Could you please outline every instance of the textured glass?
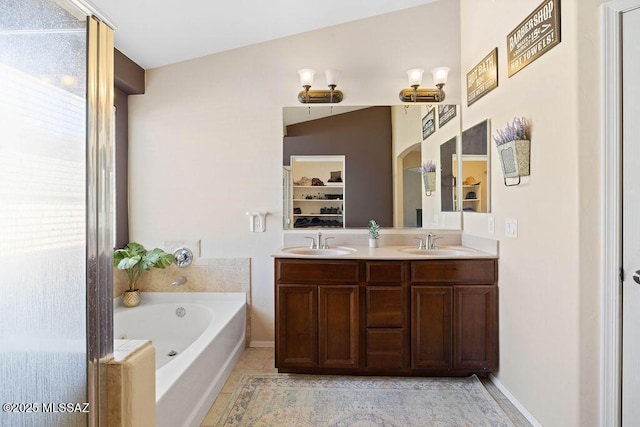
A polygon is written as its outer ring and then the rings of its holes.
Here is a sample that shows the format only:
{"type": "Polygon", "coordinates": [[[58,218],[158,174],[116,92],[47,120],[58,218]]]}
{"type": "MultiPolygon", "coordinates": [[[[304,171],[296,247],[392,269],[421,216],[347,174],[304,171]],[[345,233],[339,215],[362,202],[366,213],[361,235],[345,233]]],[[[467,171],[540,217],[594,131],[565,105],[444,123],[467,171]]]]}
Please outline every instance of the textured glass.
{"type": "Polygon", "coordinates": [[[52,0],[1,0],[0,8],[0,316],[0,404],[4,404],[0,416],[0,426],[78,426],[87,424],[87,414],[80,412],[85,406],[58,405],[82,403],[87,399],[86,315],[85,182],[86,100],[86,18],[65,2],[52,0]]]}

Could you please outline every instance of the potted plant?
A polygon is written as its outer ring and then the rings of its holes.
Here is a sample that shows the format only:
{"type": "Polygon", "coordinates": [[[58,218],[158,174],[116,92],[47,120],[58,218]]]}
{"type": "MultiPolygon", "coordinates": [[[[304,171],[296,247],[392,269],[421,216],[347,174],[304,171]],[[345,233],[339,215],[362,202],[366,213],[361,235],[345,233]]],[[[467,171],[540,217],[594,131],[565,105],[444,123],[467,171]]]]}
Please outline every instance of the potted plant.
{"type": "Polygon", "coordinates": [[[436,165],[432,160],[428,160],[425,164],[424,161],[419,169],[422,174],[425,190],[425,196],[431,196],[436,189],[436,165]]]}
{"type": "Polygon", "coordinates": [[[370,220],[368,224],[369,236],[369,246],[370,248],[374,248],[378,247],[378,242],[377,240],[379,236],[379,231],[380,227],[374,219],[370,220]]]}
{"type": "Polygon", "coordinates": [[[507,123],[507,127],[502,130],[498,129],[493,137],[495,143],[497,148],[502,167],[504,177],[505,185],[509,186],[507,183],[507,178],[518,178],[518,182],[511,185],[516,185],[520,183],[520,176],[530,176],[530,133],[529,124],[525,118],[514,118],[512,124],[507,123]]]}
{"type": "Polygon", "coordinates": [[[113,261],[115,267],[126,272],[128,279],[128,288],[123,295],[123,305],[127,307],[133,307],[138,305],[141,300],[139,291],[137,288],[137,282],[143,273],[154,267],[159,268],[164,268],[172,264],[175,260],[174,256],[158,248],[147,250],[140,244],[136,242],[131,242],[122,249],[118,249],[114,251],[113,261]]]}

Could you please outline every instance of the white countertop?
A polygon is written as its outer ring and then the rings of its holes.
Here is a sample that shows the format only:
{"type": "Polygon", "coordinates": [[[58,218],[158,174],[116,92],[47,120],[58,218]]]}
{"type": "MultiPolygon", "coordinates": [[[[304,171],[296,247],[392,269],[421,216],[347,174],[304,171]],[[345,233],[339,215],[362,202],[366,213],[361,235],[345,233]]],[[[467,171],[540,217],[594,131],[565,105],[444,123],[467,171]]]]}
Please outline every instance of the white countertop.
{"type": "MultiPolygon", "coordinates": [[[[497,259],[498,255],[463,246],[442,246],[437,249],[445,251],[457,251],[455,255],[443,253],[444,254],[437,254],[433,251],[430,255],[409,253],[404,251],[408,249],[413,250],[417,246],[385,246],[377,248],[371,248],[367,246],[350,246],[341,246],[331,247],[331,249],[345,248],[350,249],[349,253],[342,255],[324,255],[320,254],[308,255],[298,254],[286,251],[297,248],[304,249],[308,246],[294,246],[282,248],[280,252],[271,255],[277,258],[325,259],[363,259],[396,260],[419,260],[442,259],[497,259]]],[[[317,252],[321,253],[322,249],[317,252]]]]}

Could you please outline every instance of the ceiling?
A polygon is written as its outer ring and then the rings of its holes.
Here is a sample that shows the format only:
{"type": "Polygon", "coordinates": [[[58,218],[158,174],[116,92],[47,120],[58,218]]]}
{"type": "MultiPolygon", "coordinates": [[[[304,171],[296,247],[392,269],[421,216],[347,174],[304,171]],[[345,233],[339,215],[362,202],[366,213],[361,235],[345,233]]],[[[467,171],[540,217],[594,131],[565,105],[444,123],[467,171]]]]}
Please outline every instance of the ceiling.
{"type": "Polygon", "coordinates": [[[228,50],[360,19],[434,2],[438,0],[325,0],[321,2],[310,0],[273,0],[269,1],[247,0],[221,1],[215,0],[87,0],[101,16],[116,27],[115,38],[115,47],[144,68],[148,69],[228,50]]]}

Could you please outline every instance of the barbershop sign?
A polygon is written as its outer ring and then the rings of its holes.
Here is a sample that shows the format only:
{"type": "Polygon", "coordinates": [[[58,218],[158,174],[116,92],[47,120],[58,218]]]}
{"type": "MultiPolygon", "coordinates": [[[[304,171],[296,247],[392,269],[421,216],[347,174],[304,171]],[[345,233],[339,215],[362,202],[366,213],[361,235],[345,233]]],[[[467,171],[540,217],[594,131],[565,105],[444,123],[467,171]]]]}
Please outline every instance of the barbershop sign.
{"type": "Polygon", "coordinates": [[[522,22],[507,36],[508,74],[510,77],[534,61],[556,45],[561,42],[560,31],[560,0],[546,0],[540,5],[522,22]]]}

